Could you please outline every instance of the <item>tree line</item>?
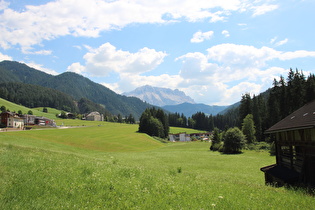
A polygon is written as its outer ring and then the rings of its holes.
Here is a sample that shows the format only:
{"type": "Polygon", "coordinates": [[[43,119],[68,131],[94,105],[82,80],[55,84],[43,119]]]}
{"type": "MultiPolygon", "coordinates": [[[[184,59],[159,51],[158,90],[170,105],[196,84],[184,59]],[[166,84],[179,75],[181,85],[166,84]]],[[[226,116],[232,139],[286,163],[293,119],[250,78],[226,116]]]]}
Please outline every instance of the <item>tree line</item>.
{"type": "Polygon", "coordinates": [[[285,117],[305,104],[315,99],[315,77],[313,73],[306,77],[302,71],[290,69],[286,80],[282,75],[278,80],[274,79],[272,88],[268,89],[267,91],[256,96],[246,92],[242,97],[239,105],[228,109],[225,114],[211,115],[207,115],[202,112],[198,112],[189,117],[184,116],[183,114],[175,113],[169,113],[167,116],[169,126],[184,127],[207,131],[212,131],[216,128],[222,131],[226,131],[230,128],[237,127],[241,129],[245,118],[250,114],[254,124],[255,134],[255,138],[258,141],[264,141],[265,139],[264,131],[285,117]]]}

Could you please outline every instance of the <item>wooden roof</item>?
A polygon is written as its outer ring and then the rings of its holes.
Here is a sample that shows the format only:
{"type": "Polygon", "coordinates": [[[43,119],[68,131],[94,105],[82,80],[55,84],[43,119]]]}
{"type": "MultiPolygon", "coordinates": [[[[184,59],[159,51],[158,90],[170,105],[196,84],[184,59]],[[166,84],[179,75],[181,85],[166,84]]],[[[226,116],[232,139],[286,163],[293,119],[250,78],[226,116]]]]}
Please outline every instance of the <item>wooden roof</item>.
{"type": "Polygon", "coordinates": [[[307,128],[311,128],[315,127],[315,100],[305,105],[286,117],[268,129],[267,128],[266,133],[271,133],[290,130],[295,130],[307,128]]]}

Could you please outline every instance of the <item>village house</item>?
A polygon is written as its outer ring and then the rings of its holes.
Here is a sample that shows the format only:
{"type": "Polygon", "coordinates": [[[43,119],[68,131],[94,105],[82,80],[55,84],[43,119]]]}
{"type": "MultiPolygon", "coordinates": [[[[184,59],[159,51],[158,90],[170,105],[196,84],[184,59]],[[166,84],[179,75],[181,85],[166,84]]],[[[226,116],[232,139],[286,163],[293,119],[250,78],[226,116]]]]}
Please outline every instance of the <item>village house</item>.
{"type": "Polygon", "coordinates": [[[35,117],[35,124],[41,126],[45,126],[56,127],[56,125],[55,121],[45,117],[35,117]]]}
{"type": "Polygon", "coordinates": [[[104,117],[103,114],[99,114],[101,113],[94,111],[96,112],[92,112],[87,115],[86,115],[85,119],[89,121],[104,121],[104,117]]]}
{"type": "Polygon", "coordinates": [[[24,125],[35,125],[35,120],[36,116],[35,115],[31,115],[25,114],[27,115],[21,115],[21,116],[24,120],[24,125]]]}
{"type": "Polygon", "coordinates": [[[182,142],[191,141],[193,137],[194,138],[201,140],[205,140],[203,141],[209,140],[211,133],[196,133],[186,134],[186,132],[182,132],[184,133],[179,133],[175,134],[169,133],[169,141],[173,142],[178,141],[182,142]]]}
{"type": "Polygon", "coordinates": [[[3,126],[7,128],[22,129],[22,130],[25,129],[25,126],[34,126],[32,125],[47,126],[56,127],[56,124],[54,120],[49,119],[45,117],[38,117],[34,115],[20,115],[14,112],[2,112],[0,115],[0,121],[3,126]]]}
{"type": "Polygon", "coordinates": [[[1,120],[1,124],[8,128],[24,129],[24,119],[20,117],[17,113],[6,111],[8,112],[2,112],[0,115],[1,120]]]}
{"type": "Polygon", "coordinates": [[[268,129],[266,133],[274,136],[275,140],[276,158],[276,164],[260,168],[265,174],[265,179],[266,183],[273,183],[278,185],[289,184],[294,184],[311,187],[315,187],[315,101],[307,104],[294,112],[268,129]]]}

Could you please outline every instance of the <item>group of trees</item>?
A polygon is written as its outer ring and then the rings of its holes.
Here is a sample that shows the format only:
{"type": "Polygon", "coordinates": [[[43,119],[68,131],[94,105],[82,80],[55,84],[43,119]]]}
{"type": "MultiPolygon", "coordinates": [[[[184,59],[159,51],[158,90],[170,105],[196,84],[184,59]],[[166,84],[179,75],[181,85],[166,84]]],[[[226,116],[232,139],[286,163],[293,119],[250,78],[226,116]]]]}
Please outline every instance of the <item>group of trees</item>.
{"type": "Polygon", "coordinates": [[[274,78],[273,87],[264,93],[260,94],[261,95],[251,97],[249,93],[243,94],[239,108],[239,121],[243,120],[248,114],[252,114],[256,130],[256,138],[260,141],[264,141],[264,136],[263,132],[270,127],[293,112],[307,103],[313,101],[315,98],[315,77],[312,73],[306,78],[302,71],[294,71],[290,68],[287,79],[282,76],[281,75],[279,81],[274,78]]]}
{"type": "Polygon", "coordinates": [[[7,82],[5,83],[0,83],[0,97],[4,99],[12,102],[18,104],[31,108],[38,107],[49,107],[67,111],[70,112],[79,112],[78,108],[74,102],[73,98],[59,91],[35,85],[19,83],[17,82],[7,82]]]}
{"type": "MultiPolygon", "coordinates": [[[[191,128],[208,131],[213,131],[213,139],[212,150],[218,150],[221,146],[221,149],[232,148],[231,150],[227,150],[224,152],[231,153],[239,152],[239,149],[245,145],[251,144],[257,141],[265,141],[264,131],[305,104],[315,99],[315,77],[312,73],[306,78],[302,71],[290,69],[286,80],[282,75],[279,80],[274,78],[273,87],[261,94],[251,96],[251,93],[245,93],[242,97],[239,106],[232,107],[223,114],[219,114],[215,116],[209,115],[199,112],[188,118],[182,114],[177,113],[168,115],[169,123],[170,126],[186,127],[191,128]],[[233,143],[238,143],[238,147],[231,145],[229,139],[239,139],[233,143]],[[221,140],[224,140],[224,147],[221,140]]],[[[157,111],[153,111],[146,110],[146,122],[151,121],[148,125],[153,124],[158,127],[163,127],[158,121],[154,121],[157,111]]],[[[140,133],[144,125],[139,126],[140,133]]],[[[143,118],[143,115],[140,120],[140,125],[143,118]]],[[[155,133],[152,129],[149,133],[155,133]]]]}
{"type": "Polygon", "coordinates": [[[168,117],[164,112],[162,109],[151,108],[147,108],[142,114],[140,118],[139,127],[139,132],[145,133],[151,136],[157,136],[155,137],[165,138],[168,136],[169,130],[169,122],[168,117]]]}
{"type": "Polygon", "coordinates": [[[219,129],[218,128],[214,128],[213,132],[213,136],[212,143],[210,147],[210,150],[215,151],[220,151],[222,152],[231,154],[236,153],[240,153],[242,149],[245,145],[249,145],[255,143],[256,141],[255,132],[256,132],[252,114],[248,114],[243,120],[243,121],[241,129],[237,127],[230,128],[220,133],[219,129]]]}
{"type": "Polygon", "coordinates": [[[315,99],[315,77],[312,73],[306,78],[302,71],[290,69],[286,80],[282,75],[279,80],[279,81],[275,79],[273,83],[273,87],[265,92],[258,95],[252,95],[249,93],[245,93],[242,97],[239,106],[236,106],[227,110],[225,114],[219,114],[214,116],[205,114],[201,112],[198,112],[190,117],[186,118],[179,114],[175,114],[175,120],[170,121],[170,126],[179,126],[179,122],[185,121],[182,124],[186,127],[202,130],[212,131],[217,128],[222,131],[227,131],[228,128],[238,127],[241,128],[243,120],[247,115],[251,114],[255,127],[255,138],[259,141],[264,141],[265,139],[264,131],[291,113],[305,104],[315,99]]]}

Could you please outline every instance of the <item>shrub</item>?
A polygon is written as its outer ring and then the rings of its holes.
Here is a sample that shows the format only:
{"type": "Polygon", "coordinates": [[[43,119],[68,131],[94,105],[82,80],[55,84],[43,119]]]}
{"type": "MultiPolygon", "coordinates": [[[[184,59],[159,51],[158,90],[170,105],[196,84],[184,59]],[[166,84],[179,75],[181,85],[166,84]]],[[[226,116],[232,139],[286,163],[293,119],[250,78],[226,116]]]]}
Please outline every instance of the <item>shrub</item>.
{"type": "Polygon", "coordinates": [[[269,150],[270,148],[270,144],[266,142],[256,142],[254,143],[248,144],[246,145],[246,149],[253,150],[269,150]]]}
{"type": "Polygon", "coordinates": [[[228,129],[224,137],[224,143],[223,152],[227,154],[232,154],[241,153],[241,150],[245,144],[245,139],[246,139],[244,135],[240,129],[236,127],[228,129]]]}
{"type": "Polygon", "coordinates": [[[210,150],[213,151],[222,151],[223,147],[223,142],[218,142],[220,143],[212,143],[210,147],[210,150]]]}

